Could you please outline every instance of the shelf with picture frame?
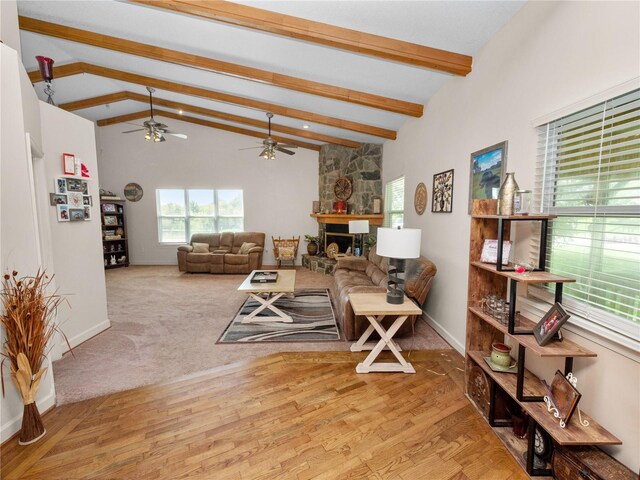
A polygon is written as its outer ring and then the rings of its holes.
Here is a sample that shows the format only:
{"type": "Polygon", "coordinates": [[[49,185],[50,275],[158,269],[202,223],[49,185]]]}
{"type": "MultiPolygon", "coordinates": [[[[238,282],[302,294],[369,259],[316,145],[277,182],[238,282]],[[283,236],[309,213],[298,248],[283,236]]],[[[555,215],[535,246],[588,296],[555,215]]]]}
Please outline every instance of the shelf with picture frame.
{"type": "Polygon", "coordinates": [[[125,209],[125,201],[119,200],[100,200],[100,212],[102,229],[103,255],[103,261],[105,269],[109,269],[123,267],[128,267],[130,263],[125,209]]]}
{"type": "Polygon", "coordinates": [[[562,301],[562,285],[575,280],[545,272],[544,258],[541,254],[537,266],[523,273],[516,272],[512,264],[502,265],[502,251],[497,252],[495,264],[479,261],[486,239],[497,240],[501,246],[504,238],[509,238],[511,221],[539,221],[545,223],[541,230],[541,245],[545,245],[547,224],[554,216],[507,217],[494,215],[497,206],[495,200],[475,200],[472,208],[470,236],[467,325],[465,351],[465,390],[474,405],[483,413],[481,406],[474,399],[474,385],[470,383],[472,370],[479,367],[487,378],[489,403],[488,413],[483,416],[494,429],[501,429],[499,436],[507,448],[530,476],[549,476],[551,472],[548,465],[542,466],[535,463],[536,433],[541,429],[558,445],[610,445],[621,444],[620,440],[582,412],[582,420],[589,422],[589,427],[580,421],[580,415],[575,415],[564,429],[548,410],[542,399],[546,393],[540,379],[525,367],[527,349],[541,358],[552,357],[565,359],[564,376],[573,371],[573,357],[596,357],[595,353],[567,339],[540,345],[534,334],[535,327],[540,324],[519,314],[516,307],[517,284],[556,283],[556,304],[562,301]],[[517,406],[529,415],[529,439],[525,442],[512,442],[503,427],[510,425],[510,420],[496,418],[496,402],[502,393],[507,394],[517,406]],[[494,372],[484,359],[490,356],[492,343],[501,343],[506,340],[517,349],[517,374],[494,372]],[[483,308],[483,300],[492,293],[509,300],[508,319],[502,317],[500,322],[483,308]]]}

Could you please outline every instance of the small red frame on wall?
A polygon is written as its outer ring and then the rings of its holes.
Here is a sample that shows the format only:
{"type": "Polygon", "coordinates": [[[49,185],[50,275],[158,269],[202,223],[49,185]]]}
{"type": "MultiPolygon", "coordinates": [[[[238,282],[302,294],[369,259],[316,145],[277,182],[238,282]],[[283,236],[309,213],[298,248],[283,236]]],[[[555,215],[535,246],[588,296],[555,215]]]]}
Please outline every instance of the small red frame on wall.
{"type": "Polygon", "coordinates": [[[62,157],[63,159],[63,173],[66,175],[75,175],[75,156],[72,154],[67,153],[63,153],[62,157]]]}

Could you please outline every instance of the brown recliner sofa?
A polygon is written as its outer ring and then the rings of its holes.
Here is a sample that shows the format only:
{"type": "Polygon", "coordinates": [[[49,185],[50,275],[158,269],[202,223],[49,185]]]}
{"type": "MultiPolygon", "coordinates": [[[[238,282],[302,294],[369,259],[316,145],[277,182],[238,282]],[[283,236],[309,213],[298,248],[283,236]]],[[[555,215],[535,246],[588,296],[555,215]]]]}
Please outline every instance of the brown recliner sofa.
{"type": "Polygon", "coordinates": [[[247,273],[261,268],[264,248],[265,234],[257,232],[224,232],[220,233],[205,233],[193,234],[189,245],[179,246],[177,254],[179,270],[184,272],[215,273],[229,273],[234,274],[247,273]],[[208,244],[208,252],[196,253],[193,246],[195,243],[208,244]],[[256,244],[245,253],[238,253],[244,243],[253,243],[256,244]]]}
{"type": "MultiPolygon", "coordinates": [[[[388,263],[387,258],[378,256],[374,247],[369,253],[367,260],[344,257],[339,259],[334,271],[336,302],[336,316],[342,327],[343,332],[347,340],[357,340],[370,324],[366,318],[361,316],[355,316],[348,297],[349,293],[386,292],[388,263]]],[[[419,306],[423,306],[437,271],[435,264],[423,257],[417,259],[407,260],[405,270],[405,291],[408,297],[414,300],[419,306]]],[[[411,333],[417,316],[410,316],[399,331],[398,335],[411,333]]],[[[385,325],[396,317],[390,316],[384,319],[385,325]]]]}

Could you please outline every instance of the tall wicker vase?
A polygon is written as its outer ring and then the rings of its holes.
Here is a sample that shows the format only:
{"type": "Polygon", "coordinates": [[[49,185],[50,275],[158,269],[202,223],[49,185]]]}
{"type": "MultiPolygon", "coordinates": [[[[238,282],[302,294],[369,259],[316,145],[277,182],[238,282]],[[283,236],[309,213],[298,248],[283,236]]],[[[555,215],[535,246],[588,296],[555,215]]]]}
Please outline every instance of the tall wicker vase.
{"type": "Polygon", "coordinates": [[[42,377],[46,371],[46,367],[42,368],[36,375],[33,375],[27,358],[23,353],[19,353],[17,357],[18,369],[11,368],[11,377],[14,384],[22,397],[24,405],[22,424],[18,443],[21,445],[27,445],[35,442],[46,434],[46,430],[43,423],[35,401],[35,397],[42,377]]]}
{"type": "Polygon", "coordinates": [[[508,216],[514,214],[514,201],[516,192],[519,188],[514,176],[513,172],[509,173],[506,173],[506,177],[500,188],[498,198],[497,214],[508,216]]]}

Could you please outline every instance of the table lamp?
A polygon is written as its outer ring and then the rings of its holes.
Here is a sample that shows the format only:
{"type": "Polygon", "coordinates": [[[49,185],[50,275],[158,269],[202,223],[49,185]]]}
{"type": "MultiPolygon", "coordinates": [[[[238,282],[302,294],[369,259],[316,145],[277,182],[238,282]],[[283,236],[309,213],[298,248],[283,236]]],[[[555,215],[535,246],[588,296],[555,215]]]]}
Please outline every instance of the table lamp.
{"type": "Polygon", "coordinates": [[[359,240],[358,242],[359,246],[359,250],[356,251],[356,256],[360,256],[362,249],[362,234],[369,233],[369,220],[349,220],[349,233],[359,235],[359,240]]]}
{"type": "Polygon", "coordinates": [[[421,235],[421,229],[399,228],[378,228],[377,233],[377,255],[389,258],[388,280],[387,299],[387,303],[394,304],[402,304],[404,301],[404,290],[400,285],[404,283],[404,279],[399,278],[398,274],[403,273],[405,266],[405,260],[420,257],[421,235]]]}

